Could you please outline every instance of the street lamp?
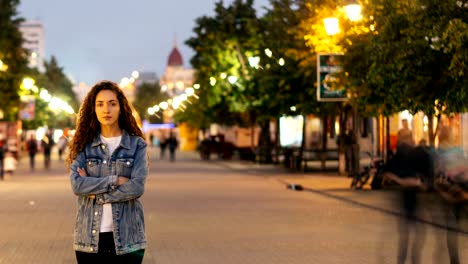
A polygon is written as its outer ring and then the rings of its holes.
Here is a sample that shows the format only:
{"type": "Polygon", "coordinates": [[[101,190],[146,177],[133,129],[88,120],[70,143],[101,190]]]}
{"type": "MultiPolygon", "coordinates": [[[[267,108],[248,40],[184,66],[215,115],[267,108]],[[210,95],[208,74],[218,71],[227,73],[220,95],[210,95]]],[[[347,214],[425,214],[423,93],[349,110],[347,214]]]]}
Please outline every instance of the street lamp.
{"type": "MultiPolygon", "coordinates": [[[[352,130],[354,141],[351,147],[352,151],[351,159],[352,167],[349,171],[353,174],[359,173],[360,169],[359,145],[358,140],[358,126],[357,117],[358,115],[356,106],[352,106],[352,119],[353,121],[352,130]]],[[[361,11],[361,7],[357,0],[343,0],[342,5],[348,19],[353,22],[356,22],[362,19],[361,11]]],[[[331,36],[338,34],[340,31],[338,18],[334,17],[328,17],[323,20],[325,28],[327,34],[331,36]]],[[[341,153],[340,155],[340,172],[344,171],[344,166],[341,166],[343,163],[341,153]]],[[[343,132],[341,132],[341,139],[343,139],[343,132]]]]}
{"type": "Polygon", "coordinates": [[[353,0],[351,1],[346,1],[346,4],[344,5],[344,9],[349,19],[354,22],[359,21],[361,18],[362,20],[361,9],[362,9],[360,4],[357,1],[353,0]]]}
{"type": "Polygon", "coordinates": [[[330,35],[334,35],[340,32],[338,18],[333,17],[329,17],[324,19],[323,20],[327,34],[330,35]]]}

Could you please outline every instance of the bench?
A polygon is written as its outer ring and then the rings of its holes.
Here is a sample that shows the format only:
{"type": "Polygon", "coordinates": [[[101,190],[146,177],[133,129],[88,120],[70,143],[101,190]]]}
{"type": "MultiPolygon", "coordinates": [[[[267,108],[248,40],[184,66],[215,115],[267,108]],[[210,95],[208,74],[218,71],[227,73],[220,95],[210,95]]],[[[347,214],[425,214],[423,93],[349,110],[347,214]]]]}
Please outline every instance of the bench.
{"type": "Polygon", "coordinates": [[[308,164],[310,162],[319,161],[321,164],[321,168],[322,170],[326,169],[326,165],[325,167],[327,161],[339,161],[339,150],[337,149],[304,149],[302,155],[302,157],[299,157],[299,153],[297,153],[297,159],[298,157],[301,161],[301,168],[297,168],[306,171],[309,169],[308,164]]]}

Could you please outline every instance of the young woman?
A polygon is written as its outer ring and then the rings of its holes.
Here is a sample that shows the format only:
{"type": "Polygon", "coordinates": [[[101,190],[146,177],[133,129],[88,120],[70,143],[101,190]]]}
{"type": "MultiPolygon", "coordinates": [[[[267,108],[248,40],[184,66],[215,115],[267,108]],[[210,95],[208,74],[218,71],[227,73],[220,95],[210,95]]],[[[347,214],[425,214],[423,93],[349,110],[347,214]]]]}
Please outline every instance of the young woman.
{"type": "Polygon", "coordinates": [[[96,84],[87,95],[80,109],[76,131],[69,147],[70,151],[67,160],[73,192],[78,196],[78,210],[74,232],[74,247],[78,263],[141,263],[147,243],[145,233],[143,207],[138,198],[143,195],[145,183],[148,172],[147,145],[132,113],[131,108],[125,96],[116,83],[108,81],[103,81],[96,84]]]}

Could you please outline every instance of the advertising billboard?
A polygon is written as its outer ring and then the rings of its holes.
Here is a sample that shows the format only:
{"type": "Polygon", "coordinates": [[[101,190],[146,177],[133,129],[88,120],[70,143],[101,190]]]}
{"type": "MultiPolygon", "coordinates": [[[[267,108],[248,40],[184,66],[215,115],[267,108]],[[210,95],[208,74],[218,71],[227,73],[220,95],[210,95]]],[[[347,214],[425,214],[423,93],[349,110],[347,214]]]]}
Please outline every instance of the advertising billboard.
{"type": "Polygon", "coordinates": [[[319,53],[317,56],[317,101],[347,101],[347,95],[346,90],[342,84],[339,80],[339,74],[342,72],[341,59],[344,55],[340,53],[319,53]]]}

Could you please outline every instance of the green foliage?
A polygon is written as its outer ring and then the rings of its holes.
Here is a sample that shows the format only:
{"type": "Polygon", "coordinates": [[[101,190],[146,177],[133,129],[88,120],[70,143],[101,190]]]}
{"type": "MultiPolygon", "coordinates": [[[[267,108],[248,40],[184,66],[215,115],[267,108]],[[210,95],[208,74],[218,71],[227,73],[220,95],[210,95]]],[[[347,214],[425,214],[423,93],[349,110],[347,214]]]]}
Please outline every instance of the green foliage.
{"type": "Polygon", "coordinates": [[[161,92],[161,87],[158,81],[154,83],[144,83],[138,86],[136,90],[136,97],[133,105],[136,110],[141,118],[144,119],[149,120],[150,123],[162,123],[162,116],[159,116],[159,118],[155,115],[150,116],[147,109],[159,103],[168,99],[168,95],[161,92]]]}
{"type": "Polygon", "coordinates": [[[8,67],[5,71],[0,71],[0,93],[2,100],[2,104],[0,108],[4,113],[4,120],[13,121],[17,119],[19,99],[18,92],[23,75],[27,68],[26,52],[22,47],[22,36],[18,28],[23,19],[17,17],[17,7],[19,4],[19,0],[0,0],[0,60],[8,67]]]}
{"type": "Polygon", "coordinates": [[[73,84],[70,80],[66,75],[63,68],[59,66],[55,56],[52,56],[50,61],[45,61],[44,65],[46,70],[45,74],[48,80],[48,84],[46,86],[50,94],[60,98],[65,101],[77,112],[79,108],[80,104],[73,90],[73,84]]]}
{"type": "MultiPolygon", "coordinates": [[[[219,121],[223,124],[234,121],[226,118],[226,112],[230,118],[249,110],[252,105],[256,104],[257,98],[257,82],[254,78],[254,69],[248,64],[248,58],[258,54],[259,36],[259,26],[252,0],[244,1],[236,0],[229,6],[225,7],[222,1],[215,3],[215,17],[201,17],[196,20],[196,25],[194,29],[195,36],[185,42],[195,51],[195,55],[191,60],[192,65],[197,71],[196,83],[200,84],[201,88],[197,92],[200,98],[199,102],[194,102],[197,106],[189,108],[201,112],[204,116],[211,117],[212,122],[219,121]],[[233,83],[229,82],[230,75],[238,79],[233,83]]],[[[187,113],[184,119],[189,119],[187,113]]]]}

